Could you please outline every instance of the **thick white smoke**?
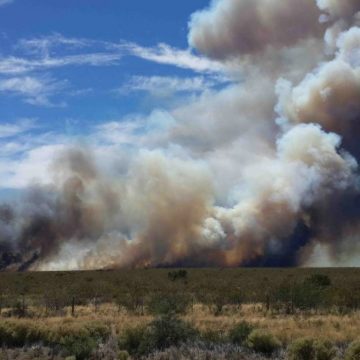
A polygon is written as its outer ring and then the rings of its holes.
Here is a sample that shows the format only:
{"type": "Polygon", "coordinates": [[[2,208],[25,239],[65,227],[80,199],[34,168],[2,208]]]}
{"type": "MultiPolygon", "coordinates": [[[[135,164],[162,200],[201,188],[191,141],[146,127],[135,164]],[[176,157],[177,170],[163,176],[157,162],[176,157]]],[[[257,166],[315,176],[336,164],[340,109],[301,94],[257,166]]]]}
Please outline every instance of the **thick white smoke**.
{"type": "Polygon", "coordinates": [[[48,186],[29,190],[29,195],[20,206],[0,208],[1,240],[4,249],[24,254],[32,269],[67,269],[136,266],[185,266],[294,265],[315,264],[321,248],[321,261],[326,258],[327,264],[344,263],[344,258],[355,255],[360,213],[358,175],[360,120],[360,28],[356,26],[359,1],[317,0],[216,0],[208,8],[194,14],[190,20],[189,44],[210,58],[222,62],[233,84],[222,90],[206,92],[187,105],[178,106],[169,112],[166,126],[144,127],[141,135],[132,137],[139,145],[123,155],[124,163],[115,163],[111,171],[104,171],[102,154],[94,150],[79,148],[66,150],[54,164],[54,182],[48,186]]]}
{"type": "Polygon", "coordinates": [[[221,1],[213,1],[209,8],[192,15],[190,25],[189,42],[201,52],[213,58],[224,59],[251,54],[264,52],[269,47],[282,48],[286,46],[294,46],[298,41],[317,36],[321,33],[322,25],[318,22],[319,12],[314,0],[288,0],[284,1],[272,0],[223,0],[221,1]]]}

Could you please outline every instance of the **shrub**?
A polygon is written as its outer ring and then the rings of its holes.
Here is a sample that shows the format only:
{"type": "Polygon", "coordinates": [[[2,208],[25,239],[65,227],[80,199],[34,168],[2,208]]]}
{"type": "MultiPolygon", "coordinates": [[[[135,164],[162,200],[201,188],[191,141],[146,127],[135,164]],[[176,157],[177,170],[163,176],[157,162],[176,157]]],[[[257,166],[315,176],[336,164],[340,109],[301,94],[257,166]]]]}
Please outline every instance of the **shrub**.
{"type": "Polygon", "coordinates": [[[162,295],[156,295],[151,298],[148,304],[148,311],[152,314],[157,315],[178,314],[182,314],[186,313],[186,312],[189,307],[191,302],[191,298],[183,293],[182,295],[178,294],[179,295],[170,295],[166,296],[162,295]]]}
{"type": "Polygon", "coordinates": [[[330,279],[327,275],[319,274],[313,274],[306,279],[305,282],[309,284],[319,288],[323,288],[327,287],[331,285],[331,281],[330,279]]]}
{"type": "Polygon", "coordinates": [[[12,347],[21,347],[28,344],[32,344],[40,341],[46,339],[46,332],[41,326],[34,322],[24,321],[20,320],[16,320],[16,322],[12,321],[5,321],[0,323],[0,343],[12,347]]]}
{"type": "Polygon", "coordinates": [[[315,358],[314,342],[312,339],[308,338],[304,338],[302,339],[298,339],[293,342],[290,346],[288,350],[288,359],[291,360],[311,360],[315,358]]]}
{"type": "Polygon", "coordinates": [[[250,334],[253,330],[253,326],[245,321],[243,321],[231,329],[229,333],[229,339],[233,344],[237,344],[240,345],[244,344],[250,334]]]}
{"type": "Polygon", "coordinates": [[[280,348],[281,344],[273,335],[265,331],[261,330],[253,330],[248,337],[247,342],[247,346],[254,351],[261,353],[267,356],[271,355],[280,348]]]}
{"type": "Polygon", "coordinates": [[[227,342],[225,341],[227,340],[222,331],[219,331],[215,329],[208,329],[201,333],[201,340],[206,344],[219,344],[227,342]]]}
{"type": "Polygon", "coordinates": [[[125,329],[119,340],[119,347],[127,351],[132,355],[137,353],[139,350],[143,342],[145,337],[146,327],[142,326],[137,327],[125,329]]]}
{"type": "Polygon", "coordinates": [[[128,360],[129,358],[130,357],[128,352],[126,351],[119,351],[118,354],[117,358],[119,359],[117,360],[128,360]]]}
{"type": "Polygon", "coordinates": [[[310,338],[302,338],[304,339],[299,339],[294,342],[290,347],[288,353],[288,360],[332,360],[335,356],[335,350],[333,346],[328,342],[320,341],[316,341],[310,338]]]}
{"type": "Polygon", "coordinates": [[[147,330],[144,334],[142,342],[138,350],[138,354],[148,354],[156,350],[162,350],[172,346],[176,346],[189,341],[194,341],[198,335],[197,331],[190,326],[190,325],[176,317],[170,316],[162,316],[149,324],[147,330]]]}
{"type": "Polygon", "coordinates": [[[223,292],[218,292],[220,293],[211,294],[213,295],[209,297],[210,302],[209,304],[213,309],[214,315],[218,316],[219,315],[222,313],[224,306],[228,304],[228,300],[225,295],[227,293],[223,292]]]}
{"type": "Polygon", "coordinates": [[[176,271],[172,271],[168,273],[168,277],[171,281],[175,281],[179,279],[184,280],[186,281],[187,277],[187,271],[185,270],[180,270],[176,271]]]}
{"type": "Polygon", "coordinates": [[[314,345],[315,349],[315,360],[330,360],[334,358],[335,358],[336,352],[335,348],[334,348],[330,342],[326,341],[315,341],[314,345]]]}
{"type": "Polygon", "coordinates": [[[146,295],[146,290],[141,283],[135,282],[130,285],[126,286],[126,291],[119,291],[116,296],[118,307],[124,307],[128,312],[139,313],[143,315],[144,310],[144,306],[146,295]]]}
{"type": "Polygon", "coordinates": [[[100,341],[104,341],[108,339],[111,334],[110,328],[104,324],[99,321],[95,321],[94,323],[93,321],[88,323],[85,326],[86,331],[88,331],[89,335],[94,338],[99,340],[100,341]]]}
{"type": "Polygon", "coordinates": [[[148,354],[156,350],[162,350],[172,346],[176,346],[182,343],[193,340],[197,337],[197,333],[190,325],[175,317],[167,315],[160,317],[152,322],[146,327],[139,327],[126,329],[119,340],[119,347],[129,352],[130,355],[141,355],[148,354]]]}
{"type": "Polygon", "coordinates": [[[68,335],[60,339],[60,344],[69,355],[73,355],[79,360],[83,360],[88,358],[95,349],[97,347],[97,343],[95,339],[89,336],[85,336],[79,334],[79,336],[73,335],[68,335]]]}
{"type": "Polygon", "coordinates": [[[312,339],[308,338],[303,338],[305,339],[299,339],[293,342],[289,348],[288,353],[288,359],[291,360],[310,360],[314,359],[315,353],[314,346],[314,342],[312,339]]]}
{"type": "Polygon", "coordinates": [[[352,342],[346,352],[345,356],[345,360],[360,360],[360,341],[354,341],[353,344],[352,342]]]}

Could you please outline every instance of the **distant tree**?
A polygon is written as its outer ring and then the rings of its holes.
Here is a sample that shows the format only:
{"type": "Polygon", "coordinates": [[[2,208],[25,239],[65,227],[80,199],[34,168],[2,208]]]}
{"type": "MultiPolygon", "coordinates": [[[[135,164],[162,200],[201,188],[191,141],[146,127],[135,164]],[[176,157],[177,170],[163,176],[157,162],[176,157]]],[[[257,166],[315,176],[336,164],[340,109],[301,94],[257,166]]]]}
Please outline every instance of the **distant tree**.
{"type": "Polygon", "coordinates": [[[182,280],[186,281],[187,279],[187,275],[188,275],[186,270],[179,270],[177,271],[172,271],[168,273],[168,277],[171,281],[182,280]]]}
{"type": "Polygon", "coordinates": [[[326,275],[322,274],[314,274],[305,279],[305,283],[306,283],[315,287],[322,288],[323,288],[331,286],[331,282],[330,278],[326,275]]]}

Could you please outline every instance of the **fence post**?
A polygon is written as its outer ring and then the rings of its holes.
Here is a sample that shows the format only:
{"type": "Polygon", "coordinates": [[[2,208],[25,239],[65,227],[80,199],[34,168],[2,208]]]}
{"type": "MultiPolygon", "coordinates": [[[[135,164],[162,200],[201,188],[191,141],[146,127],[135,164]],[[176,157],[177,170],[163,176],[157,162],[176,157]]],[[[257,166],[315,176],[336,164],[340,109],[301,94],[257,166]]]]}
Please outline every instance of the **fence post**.
{"type": "Polygon", "coordinates": [[[71,310],[71,315],[74,316],[75,316],[75,298],[73,295],[72,299],[71,310]]]}

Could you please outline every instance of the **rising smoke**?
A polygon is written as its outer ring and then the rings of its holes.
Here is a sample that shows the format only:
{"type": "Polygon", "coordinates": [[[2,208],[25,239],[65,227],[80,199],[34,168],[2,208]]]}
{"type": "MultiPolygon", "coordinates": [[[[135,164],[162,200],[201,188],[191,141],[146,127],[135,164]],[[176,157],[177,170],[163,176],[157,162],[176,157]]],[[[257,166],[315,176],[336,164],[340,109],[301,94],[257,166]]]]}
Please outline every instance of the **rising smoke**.
{"type": "Polygon", "coordinates": [[[234,83],[219,92],[206,92],[193,103],[173,109],[171,124],[138,136],[138,149],[130,154],[126,165],[116,165],[121,171],[110,173],[103,170],[101,157],[91,148],[73,147],[64,151],[54,160],[52,184],[31,186],[20,203],[0,206],[0,250],[2,254],[1,267],[9,269],[85,269],[115,267],[175,266],[297,266],[322,264],[333,265],[358,264],[360,227],[359,161],[360,157],[360,45],[360,1],[353,0],[216,0],[206,9],[193,14],[189,24],[189,44],[210,58],[223,63],[234,83]]]}

